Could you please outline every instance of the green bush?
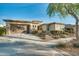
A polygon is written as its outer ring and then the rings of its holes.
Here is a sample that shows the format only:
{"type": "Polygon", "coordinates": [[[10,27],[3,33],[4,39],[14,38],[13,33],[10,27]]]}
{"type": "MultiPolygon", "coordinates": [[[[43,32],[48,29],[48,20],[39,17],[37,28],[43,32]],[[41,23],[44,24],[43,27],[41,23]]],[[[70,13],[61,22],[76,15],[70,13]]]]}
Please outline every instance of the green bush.
{"type": "Polygon", "coordinates": [[[2,27],[0,27],[0,36],[5,34],[6,33],[6,29],[2,27]]]}

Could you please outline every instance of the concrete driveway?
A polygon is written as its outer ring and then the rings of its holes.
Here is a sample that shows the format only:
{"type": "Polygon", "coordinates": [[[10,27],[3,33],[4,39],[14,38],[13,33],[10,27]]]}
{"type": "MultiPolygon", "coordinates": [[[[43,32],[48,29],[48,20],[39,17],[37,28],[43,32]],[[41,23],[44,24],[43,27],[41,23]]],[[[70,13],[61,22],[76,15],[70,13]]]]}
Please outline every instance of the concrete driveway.
{"type": "Polygon", "coordinates": [[[6,36],[0,37],[0,39],[9,40],[14,40],[11,42],[1,42],[0,45],[0,55],[9,56],[62,56],[67,55],[65,56],[69,56],[72,55],[68,53],[63,51],[59,50],[58,49],[49,47],[49,45],[54,45],[61,41],[65,41],[65,39],[67,43],[69,41],[73,38],[69,38],[57,40],[52,40],[47,42],[43,42],[39,41],[42,40],[38,37],[28,34],[24,35],[27,37],[23,39],[24,38],[19,38],[11,35],[11,38],[10,36],[6,36]]]}

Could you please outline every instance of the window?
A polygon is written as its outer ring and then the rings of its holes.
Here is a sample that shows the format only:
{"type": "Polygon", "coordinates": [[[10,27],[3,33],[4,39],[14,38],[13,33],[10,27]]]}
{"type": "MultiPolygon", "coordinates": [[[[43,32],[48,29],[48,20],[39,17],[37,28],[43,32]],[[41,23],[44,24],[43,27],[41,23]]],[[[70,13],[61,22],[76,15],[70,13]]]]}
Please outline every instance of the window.
{"type": "Polygon", "coordinates": [[[35,26],[36,28],[36,25],[35,26]]]}
{"type": "Polygon", "coordinates": [[[33,25],[33,28],[36,28],[36,25],[33,25]]]}
{"type": "Polygon", "coordinates": [[[34,28],[34,25],[33,26],[34,28]]]}

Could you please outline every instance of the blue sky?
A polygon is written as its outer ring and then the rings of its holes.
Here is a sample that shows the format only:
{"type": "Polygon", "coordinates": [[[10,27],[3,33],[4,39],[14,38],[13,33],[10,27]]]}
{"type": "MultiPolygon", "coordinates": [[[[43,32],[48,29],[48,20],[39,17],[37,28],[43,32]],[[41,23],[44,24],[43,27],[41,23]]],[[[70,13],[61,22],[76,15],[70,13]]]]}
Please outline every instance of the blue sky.
{"type": "Polygon", "coordinates": [[[61,18],[58,16],[54,16],[50,18],[47,14],[47,10],[46,12],[48,5],[49,4],[43,3],[26,3],[20,4],[22,3],[17,4],[13,3],[15,4],[9,3],[5,4],[1,3],[3,4],[0,3],[0,23],[4,23],[3,20],[4,19],[13,19],[24,20],[28,21],[27,20],[31,21],[32,20],[40,20],[46,23],[53,22],[59,22],[67,24],[74,24],[75,23],[75,19],[73,17],[69,16],[65,18],[61,18]]]}

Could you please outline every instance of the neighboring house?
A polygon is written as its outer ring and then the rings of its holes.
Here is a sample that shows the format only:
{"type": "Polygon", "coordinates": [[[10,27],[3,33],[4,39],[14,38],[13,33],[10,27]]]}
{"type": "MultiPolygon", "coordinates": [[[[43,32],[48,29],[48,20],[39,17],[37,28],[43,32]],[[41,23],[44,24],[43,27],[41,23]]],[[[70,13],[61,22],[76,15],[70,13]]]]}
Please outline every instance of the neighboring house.
{"type": "Polygon", "coordinates": [[[65,26],[63,23],[57,23],[53,22],[55,23],[49,23],[48,25],[49,29],[48,27],[49,31],[55,30],[59,31],[63,31],[65,26]]]}
{"type": "Polygon", "coordinates": [[[4,20],[6,23],[6,28],[7,34],[14,33],[30,33],[34,30],[38,30],[38,26],[43,22],[39,21],[24,21],[16,20],[12,20],[4,19],[4,20]]]}

